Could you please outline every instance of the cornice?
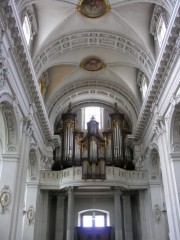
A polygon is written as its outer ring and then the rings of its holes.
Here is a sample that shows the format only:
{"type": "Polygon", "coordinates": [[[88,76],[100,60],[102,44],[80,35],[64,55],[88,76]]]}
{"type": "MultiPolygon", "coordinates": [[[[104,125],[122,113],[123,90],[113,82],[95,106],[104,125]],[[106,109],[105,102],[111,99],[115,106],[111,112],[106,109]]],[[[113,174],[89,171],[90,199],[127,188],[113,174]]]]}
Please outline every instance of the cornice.
{"type": "Polygon", "coordinates": [[[180,2],[177,2],[176,6],[174,10],[173,16],[170,22],[169,26],[167,30],[169,33],[165,40],[158,58],[150,83],[147,94],[142,107],[137,124],[137,130],[135,134],[135,139],[137,140],[141,138],[149,117],[150,117],[151,111],[154,105],[158,100],[163,92],[164,87],[167,83],[175,65],[179,59],[180,39],[179,30],[180,32],[180,2]]]}
{"type": "Polygon", "coordinates": [[[6,23],[6,28],[13,43],[13,54],[18,61],[19,67],[22,71],[22,77],[23,75],[25,85],[28,90],[29,96],[30,94],[31,103],[34,103],[37,110],[37,114],[39,123],[43,132],[46,141],[51,141],[52,137],[52,133],[47,115],[38,87],[37,82],[36,75],[35,75],[33,66],[27,48],[25,45],[19,25],[20,24],[13,1],[9,0],[1,0],[0,2],[0,6],[2,10],[2,15],[6,23]]]}

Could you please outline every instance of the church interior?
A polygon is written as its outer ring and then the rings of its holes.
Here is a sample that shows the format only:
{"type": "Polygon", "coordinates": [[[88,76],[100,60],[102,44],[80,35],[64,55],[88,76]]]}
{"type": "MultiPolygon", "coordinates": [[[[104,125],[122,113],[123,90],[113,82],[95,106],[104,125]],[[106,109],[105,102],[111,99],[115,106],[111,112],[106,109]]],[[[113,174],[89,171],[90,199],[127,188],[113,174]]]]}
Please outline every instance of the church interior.
{"type": "Polygon", "coordinates": [[[180,33],[180,0],[0,0],[0,239],[5,240],[180,240],[180,33]]]}

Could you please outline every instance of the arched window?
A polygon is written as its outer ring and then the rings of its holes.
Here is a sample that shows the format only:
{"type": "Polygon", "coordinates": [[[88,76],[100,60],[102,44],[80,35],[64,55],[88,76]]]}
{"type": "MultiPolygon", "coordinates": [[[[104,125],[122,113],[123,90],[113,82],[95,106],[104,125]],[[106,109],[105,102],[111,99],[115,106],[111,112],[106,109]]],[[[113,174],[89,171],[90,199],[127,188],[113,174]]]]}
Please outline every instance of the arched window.
{"type": "Polygon", "coordinates": [[[95,210],[89,210],[83,211],[79,213],[79,219],[80,223],[79,226],[84,227],[104,227],[109,226],[109,213],[105,211],[99,210],[93,209],[95,210]]]}
{"type": "Polygon", "coordinates": [[[82,128],[83,130],[87,129],[87,124],[91,119],[93,116],[95,119],[99,124],[99,129],[103,129],[103,117],[104,109],[100,107],[94,106],[88,106],[90,107],[86,107],[81,109],[82,119],[82,128]]]}
{"type": "Polygon", "coordinates": [[[151,21],[150,28],[150,33],[154,36],[155,50],[156,55],[158,55],[160,49],[162,45],[163,41],[166,31],[167,26],[166,28],[167,23],[166,19],[166,11],[161,6],[157,5],[156,5],[154,9],[151,21]]]}
{"type": "Polygon", "coordinates": [[[37,24],[34,10],[33,5],[31,5],[27,7],[23,10],[22,15],[22,27],[27,44],[30,50],[32,43],[33,39],[35,35],[36,33],[37,35],[37,24]]]}
{"type": "Polygon", "coordinates": [[[29,19],[29,18],[26,14],[24,17],[23,26],[22,26],[26,41],[28,46],[30,45],[31,33],[31,25],[29,19]]]}
{"type": "Polygon", "coordinates": [[[162,14],[159,19],[159,21],[157,25],[157,37],[160,48],[161,46],[166,32],[166,27],[165,22],[162,14]]]}

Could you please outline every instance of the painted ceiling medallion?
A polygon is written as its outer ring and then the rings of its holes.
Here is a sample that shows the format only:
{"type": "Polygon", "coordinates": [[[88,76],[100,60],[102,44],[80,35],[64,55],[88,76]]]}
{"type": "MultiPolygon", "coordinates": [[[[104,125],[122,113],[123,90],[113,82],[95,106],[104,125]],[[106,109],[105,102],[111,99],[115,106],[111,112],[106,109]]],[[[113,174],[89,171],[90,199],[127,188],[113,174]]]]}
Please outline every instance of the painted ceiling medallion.
{"type": "Polygon", "coordinates": [[[80,66],[81,67],[88,71],[97,71],[105,67],[106,65],[103,60],[98,57],[94,56],[90,56],[86,58],[81,61],[80,66]]]}
{"type": "Polygon", "coordinates": [[[106,0],[81,0],[79,5],[77,7],[78,11],[85,16],[91,18],[97,18],[102,16],[107,13],[110,9],[110,7],[106,0]]]}

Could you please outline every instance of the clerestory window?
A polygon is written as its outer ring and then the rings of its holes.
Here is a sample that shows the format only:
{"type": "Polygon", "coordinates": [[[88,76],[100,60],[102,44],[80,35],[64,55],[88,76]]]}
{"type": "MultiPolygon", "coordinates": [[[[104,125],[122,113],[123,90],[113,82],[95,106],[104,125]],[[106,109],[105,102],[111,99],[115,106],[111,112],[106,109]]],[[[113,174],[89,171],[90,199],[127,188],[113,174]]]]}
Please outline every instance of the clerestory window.
{"type": "Polygon", "coordinates": [[[29,50],[31,50],[33,39],[34,37],[37,33],[37,25],[36,18],[34,10],[33,5],[29,5],[31,6],[27,6],[22,12],[22,27],[24,34],[29,50]]]}
{"type": "Polygon", "coordinates": [[[86,107],[81,109],[82,117],[82,129],[87,129],[87,124],[91,119],[93,116],[95,119],[99,124],[99,129],[102,129],[103,127],[103,118],[104,108],[99,107],[95,106],[88,106],[90,107],[86,107]]]}
{"type": "Polygon", "coordinates": [[[166,32],[166,27],[164,19],[162,15],[161,15],[159,19],[159,23],[157,25],[157,37],[160,48],[161,46],[166,32]]]}
{"type": "Polygon", "coordinates": [[[23,25],[22,26],[25,38],[28,46],[30,45],[31,33],[31,25],[29,19],[29,18],[26,14],[24,17],[23,25]]]}

